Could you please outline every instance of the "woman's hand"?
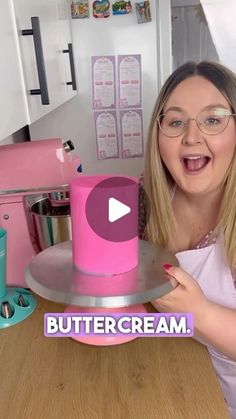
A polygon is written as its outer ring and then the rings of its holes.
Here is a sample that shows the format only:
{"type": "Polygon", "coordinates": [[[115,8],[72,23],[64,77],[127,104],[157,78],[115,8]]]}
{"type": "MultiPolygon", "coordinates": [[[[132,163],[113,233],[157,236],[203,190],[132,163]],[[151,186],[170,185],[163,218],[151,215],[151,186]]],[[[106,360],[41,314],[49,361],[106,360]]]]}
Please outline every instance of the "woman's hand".
{"type": "Polygon", "coordinates": [[[169,312],[192,313],[194,316],[196,323],[198,315],[204,316],[204,313],[210,305],[210,301],[206,298],[203,292],[197,283],[192,277],[179,267],[175,267],[170,265],[163,265],[169,279],[174,289],[163,297],[155,300],[151,302],[158,311],[163,312],[169,312]]]}

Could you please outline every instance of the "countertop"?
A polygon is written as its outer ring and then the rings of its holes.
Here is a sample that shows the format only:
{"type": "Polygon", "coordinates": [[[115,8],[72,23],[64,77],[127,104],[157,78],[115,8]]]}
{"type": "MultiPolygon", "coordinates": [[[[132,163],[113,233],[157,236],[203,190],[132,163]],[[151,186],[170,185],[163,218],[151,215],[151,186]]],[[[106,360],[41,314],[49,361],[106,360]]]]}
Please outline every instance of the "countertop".
{"type": "MultiPolygon", "coordinates": [[[[7,419],[138,419],[229,419],[227,408],[206,348],[191,338],[140,338],[126,344],[109,347],[98,347],[81,344],[67,338],[45,338],[43,332],[43,316],[45,312],[63,312],[65,306],[48,301],[36,296],[38,303],[36,311],[26,320],[15,326],[0,330],[0,379],[1,383],[0,398],[1,417],[7,419]]],[[[146,304],[149,312],[151,306],[146,304]]]]}

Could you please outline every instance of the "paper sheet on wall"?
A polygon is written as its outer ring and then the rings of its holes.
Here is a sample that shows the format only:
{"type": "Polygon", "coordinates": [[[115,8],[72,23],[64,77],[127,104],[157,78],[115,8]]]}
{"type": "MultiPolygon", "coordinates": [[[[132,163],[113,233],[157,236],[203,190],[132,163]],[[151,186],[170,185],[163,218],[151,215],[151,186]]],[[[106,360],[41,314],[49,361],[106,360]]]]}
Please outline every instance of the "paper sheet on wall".
{"type": "Polygon", "coordinates": [[[144,148],[143,145],[143,130],[142,113],[142,109],[136,109],[134,110],[124,111],[120,111],[121,134],[122,154],[122,158],[138,157],[142,157],[144,148]]]}
{"type": "Polygon", "coordinates": [[[97,158],[100,160],[111,158],[118,158],[119,156],[118,144],[117,127],[117,120],[115,111],[105,112],[94,112],[95,126],[96,137],[97,145],[97,158]]]}
{"type": "Polygon", "coordinates": [[[119,108],[137,108],[141,107],[141,55],[137,54],[138,55],[118,55],[118,75],[119,97],[119,108]]]}
{"type": "Polygon", "coordinates": [[[116,99],[115,96],[115,56],[100,56],[98,57],[92,57],[92,73],[93,95],[93,109],[115,108],[116,99]]]}
{"type": "Polygon", "coordinates": [[[209,27],[210,32],[218,54],[219,56],[220,62],[230,68],[231,70],[236,71],[236,31],[235,27],[236,21],[236,0],[201,0],[201,2],[209,27]]]}

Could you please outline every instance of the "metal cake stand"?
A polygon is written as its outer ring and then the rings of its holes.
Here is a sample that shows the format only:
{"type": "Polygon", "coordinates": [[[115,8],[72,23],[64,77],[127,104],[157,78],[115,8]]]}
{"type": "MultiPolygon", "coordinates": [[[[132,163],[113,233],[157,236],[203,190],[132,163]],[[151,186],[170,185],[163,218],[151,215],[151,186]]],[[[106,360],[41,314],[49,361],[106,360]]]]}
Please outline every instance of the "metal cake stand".
{"type": "MultiPolygon", "coordinates": [[[[72,248],[72,242],[68,241],[53,246],[46,249],[34,257],[30,265],[26,268],[25,279],[30,288],[37,294],[48,300],[65,304],[69,304],[65,311],[68,312],[83,312],[81,311],[94,312],[146,312],[145,307],[141,304],[154,300],[163,296],[170,292],[173,288],[163,269],[162,265],[166,263],[178,266],[178,261],[174,254],[167,250],[143,240],[139,240],[139,262],[137,267],[126,273],[111,275],[97,275],[80,271],[73,265],[72,248]]],[[[118,339],[98,336],[96,345],[107,345],[116,344],[118,339]]],[[[75,336],[75,340],[91,344],[88,337],[84,338],[75,336]]],[[[135,339],[132,337],[124,336],[123,340],[118,343],[123,343],[135,339]]]]}
{"type": "Polygon", "coordinates": [[[87,307],[123,307],[146,302],[163,296],[173,289],[165,274],[162,265],[167,262],[178,267],[178,260],[171,252],[158,246],[139,239],[139,263],[137,267],[130,271],[125,273],[113,275],[96,275],[87,273],[80,271],[73,265],[72,254],[72,245],[71,241],[64,242],[53,246],[46,249],[33,258],[32,262],[26,269],[25,279],[30,288],[39,295],[51,301],[87,307]]]}

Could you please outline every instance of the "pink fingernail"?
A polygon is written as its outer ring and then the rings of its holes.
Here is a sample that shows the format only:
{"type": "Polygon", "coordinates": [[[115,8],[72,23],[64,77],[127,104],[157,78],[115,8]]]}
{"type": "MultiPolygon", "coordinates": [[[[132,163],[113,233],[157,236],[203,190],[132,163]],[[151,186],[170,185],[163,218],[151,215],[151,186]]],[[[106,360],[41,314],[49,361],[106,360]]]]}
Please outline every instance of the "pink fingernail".
{"type": "Polygon", "coordinates": [[[168,271],[171,267],[172,269],[172,265],[170,264],[163,264],[163,268],[168,271]]]}

